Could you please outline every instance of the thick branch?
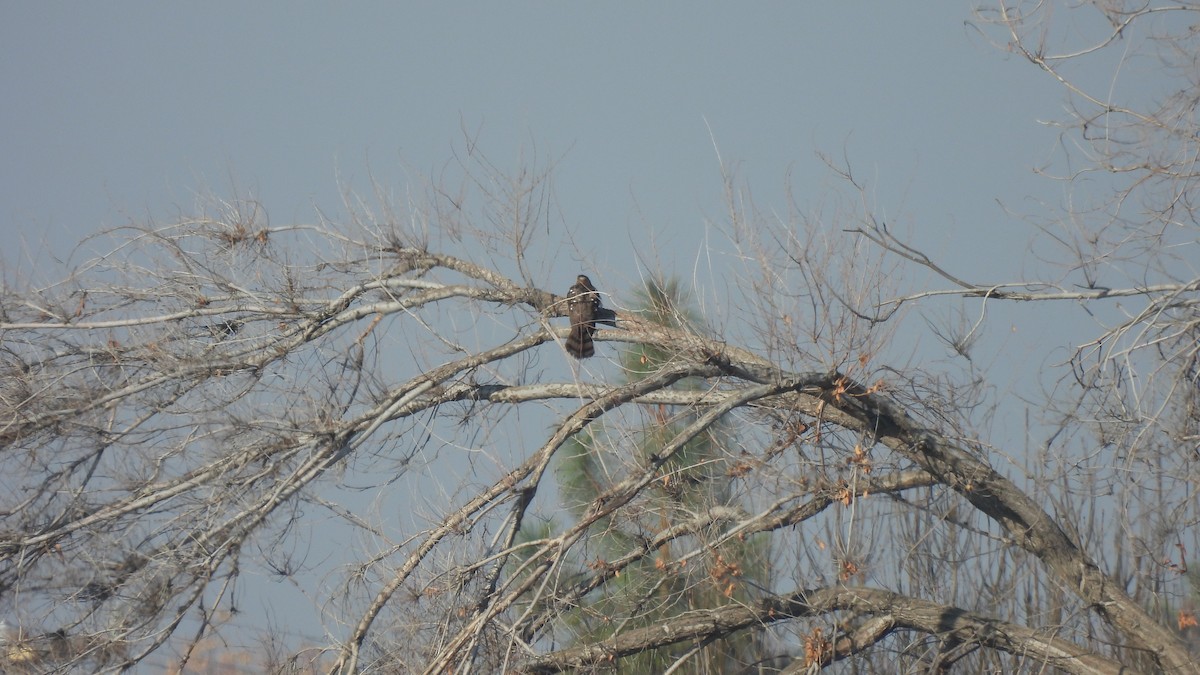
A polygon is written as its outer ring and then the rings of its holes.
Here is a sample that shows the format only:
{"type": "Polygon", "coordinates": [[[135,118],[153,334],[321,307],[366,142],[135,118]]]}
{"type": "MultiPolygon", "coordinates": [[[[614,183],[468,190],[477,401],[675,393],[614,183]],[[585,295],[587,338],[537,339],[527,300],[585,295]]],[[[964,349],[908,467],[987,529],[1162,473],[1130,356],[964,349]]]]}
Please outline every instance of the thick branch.
{"type": "Polygon", "coordinates": [[[1174,672],[1197,672],[1197,665],[1188,652],[1187,647],[1176,635],[1156,621],[1134,600],[1100,571],[1096,565],[1046,512],[1030,497],[989,465],[944,436],[919,424],[900,406],[881,396],[869,393],[859,385],[851,385],[846,394],[831,399],[832,405],[861,422],[854,427],[876,434],[882,444],[908,457],[945,483],[1006,529],[1020,546],[1039,558],[1064,584],[1137,645],[1150,651],[1165,669],[1174,672]]]}
{"type": "Polygon", "coordinates": [[[715,375],[716,370],[684,366],[666,371],[629,385],[612,390],[609,394],[585,405],[565,420],[543,446],[526,461],[443,520],[408,557],[389,582],[380,589],[343,648],[340,657],[330,673],[355,673],[359,648],[369,632],[376,618],[395,593],[425,557],[441,540],[461,527],[471,515],[505,493],[511,490],[533,473],[546,465],[553,454],[565,441],[603,414],[637,396],[690,376],[715,375]]]}
{"type": "MultiPolygon", "coordinates": [[[[853,612],[854,620],[864,624],[872,617],[886,617],[890,624],[887,630],[859,631],[851,633],[856,642],[843,645],[843,657],[853,647],[861,651],[868,637],[878,641],[900,628],[935,635],[953,634],[959,642],[975,642],[986,647],[1026,658],[1037,664],[1061,669],[1066,672],[1091,675],[1130,673],[1128,669],[1116,662],[1099,657],[1071,642],[1021,626],[999,621],[957,608],[877,589],[862,588],[854,589],[834,587],[799,591],[787,596],[770,598],[755,606],[729,605],[715,609],[692,611],[657,625],[626,632],[603,641],[560,650],[528,660],[516,669],[519,673],[545,674],[609,663],[617,659],[673,644],[689,641],[727,638],[740,630],[757,629],[782,620],[819,616],[841,610],[853,612]]],[[[825,663],[839,655],[834,651],[825,657],[825,663]]]]}

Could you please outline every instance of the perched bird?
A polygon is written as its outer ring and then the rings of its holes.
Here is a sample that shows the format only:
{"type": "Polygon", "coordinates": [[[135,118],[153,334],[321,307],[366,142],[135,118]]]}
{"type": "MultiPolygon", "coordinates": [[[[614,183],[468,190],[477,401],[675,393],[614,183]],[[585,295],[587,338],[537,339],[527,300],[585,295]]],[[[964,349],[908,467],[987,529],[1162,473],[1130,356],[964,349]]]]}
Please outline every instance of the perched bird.
{"type": "Polygon", "coordinates": [[[595,318],[601,308],[599,294],[588,277],[581,274],[567,292],[567,312],[571,323],[570,332],[565,344],[566,350],[576,358],[591,357],[594,353],[592,335],[595,329],[595,318]]]}

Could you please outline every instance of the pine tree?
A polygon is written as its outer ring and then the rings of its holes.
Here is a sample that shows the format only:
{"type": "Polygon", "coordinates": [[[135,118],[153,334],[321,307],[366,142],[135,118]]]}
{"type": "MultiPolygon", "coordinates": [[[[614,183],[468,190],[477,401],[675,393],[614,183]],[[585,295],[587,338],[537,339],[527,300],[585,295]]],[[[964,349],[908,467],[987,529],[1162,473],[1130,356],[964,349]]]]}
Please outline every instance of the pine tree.
{"type": "MultiPolygon", "coordinates": [[[[757,588],[769,586],[766,539],[751,537],[710,546],[722,529],[719,518],[697,531],[662,542],[651,555],[647,555],[586,597],[570,618],[575,641],[596,642],[622,630],[651,626],[689,611],[751,601],[757,588]]],[[[609,562],[656,540],[672,528],[707,519],[714,509],[738,507],[733,489],[739,452],[731,425],[721,420],[695,438],[661,468],[654,487],[639,495],[637,504],[621,513],[636,513],[636,518],[604,522],[603,535],[588,540],[581,550],[581,575],[600,569],[609,562]]],[[[556,470],[565,510],[578,520],[595,500],[626,474],[625,467],[642,465],[703,412],[690,407],[646,403],[640,407],[642,418],[625,430],[594,424],[564,447],[556,470]]],[[[748,635],[701,645],[677,645],[622,660],[635,672],[661,672],[692,651],[680,672],[701,673],[739,672],[764,660],[762,640],[748,635]]],[[[636,298],[633,310],[644,319],[675,329],[699,330],[677,280],[662,283],[650,280],[636,298]]],[[[625,348],[618,359],[630,382],[647,377],[673,361],[673,354],[659,346],[639,344],[625,348]]],[[[709,384],[694,378],[677,382],[676,389],[700,390],[709,384]]]]}

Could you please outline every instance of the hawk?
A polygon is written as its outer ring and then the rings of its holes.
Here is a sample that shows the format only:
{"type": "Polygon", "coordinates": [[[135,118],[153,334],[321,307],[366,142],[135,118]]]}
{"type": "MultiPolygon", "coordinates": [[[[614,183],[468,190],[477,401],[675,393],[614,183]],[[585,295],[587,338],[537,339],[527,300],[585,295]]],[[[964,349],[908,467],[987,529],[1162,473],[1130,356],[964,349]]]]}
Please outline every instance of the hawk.
{"type": "Polygon", "coordinates": [[[566,294],[567,312],[571,322],[569,335],[565,343],[566,350],[576,358],[591,357],[594,353],[592,335],[595,329],[595,321],[597,313],[600,309],[600,297],[588,276],[580,274],[566,294]]]}

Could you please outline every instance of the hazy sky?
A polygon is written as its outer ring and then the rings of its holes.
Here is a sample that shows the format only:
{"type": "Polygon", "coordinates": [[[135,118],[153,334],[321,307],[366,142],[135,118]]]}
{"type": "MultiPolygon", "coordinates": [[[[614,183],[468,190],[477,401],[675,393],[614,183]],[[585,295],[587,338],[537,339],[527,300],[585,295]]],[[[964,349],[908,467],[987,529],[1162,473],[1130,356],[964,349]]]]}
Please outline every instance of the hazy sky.
{"type": "MultiPolygon", "coordinates": [[[[317,209],[337,214],[346,190],[370,192],[372,180],[398,192],[446,169],[469,137],[502,170],[553,162],[557,208],[551,239],[571,231],[595,259],[595,277],[620,294],[637,278],[637,257],[655,255],[668,272],[688,274],[711,222],[723,217],[720,159],[751,187],[758,206],[783,211],[787,185],[801,207],[818,204],[837,183],[815,153],[845,156],[867,182],[878,207],[973,281],[1012,281],[1021,275],[1028,229],[997,205],[1060,200],[1060,188],[1031,172],[1053,152],[1056,134],[1037,121],[1062,115],[1062,92],[1033,66],[994,47],[969,22],[972,3],[763,2],[757,3],[187,3],[27,3],[7,3],[0,26],[0,257],[6,284],[38,283],[56,275],[33,272],[49,255],[66,256],[81,238],[102,228],[190,213],[200,193],[261,199],[273,224],[316,221],[317,209]]],[[[547,262],[542,287],[562,292],[580,269],[569,257],[547,262]]]]}
{"type": "MultiPolygon", "coordinates": [[[[706,220],[722,217],[718,155],[752,186],[757,202],[780,208],[787,172],[798,200],[818,202],[832,180],[814,153],[844,154],[872,185],[882,206],[933,238],[953,228],[960,243],[1000,235],[1004,226],[996,198],[1020,199],[1039,185],[1027,171],[1049,151],[1052,137],[1033,122],[1058,110],[1058,91],[1031,66],[1000,53],[966,23],[971,5],[848,3],[654,4],[456,3],[322,5],[283,3],[124,4],[14,3],[0,26],[0,172],[0,226],[36,251],[44,239],[57,254],[97,228],[193,210],[195,192],[257,197],[275,222],[312,221],[316,208],[336,213],[344,189],[369,192],[369,176],[398,190],[424,175],[439,173],[463,145],[464,129],[502,170],[532,158],[556,163],[555,186],[564,223],[581,231],[608,271],[623,272],[650,230],[661,247],[688,261],[706,220]]],[[[565,268],[545,285],[561,287],[574,272],[565,268]]],[[[14,262],[13,244],[5,244],[4,260],[14,262]]]]}

